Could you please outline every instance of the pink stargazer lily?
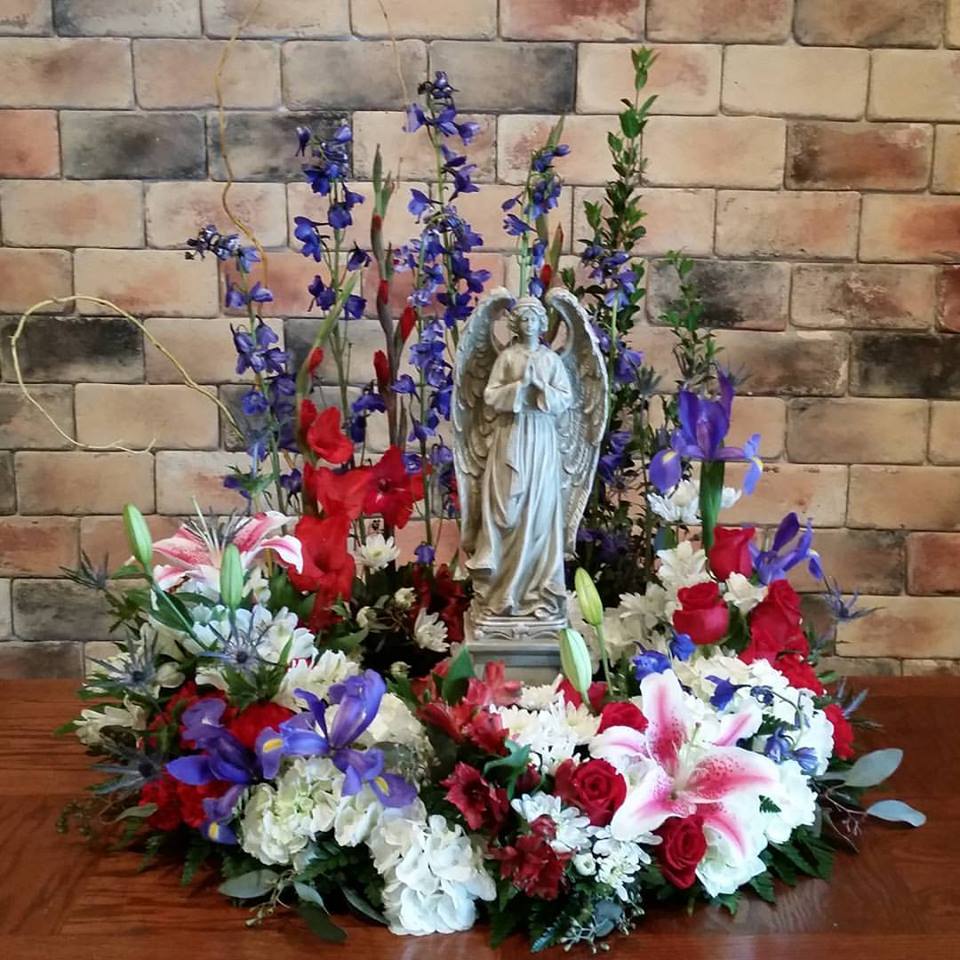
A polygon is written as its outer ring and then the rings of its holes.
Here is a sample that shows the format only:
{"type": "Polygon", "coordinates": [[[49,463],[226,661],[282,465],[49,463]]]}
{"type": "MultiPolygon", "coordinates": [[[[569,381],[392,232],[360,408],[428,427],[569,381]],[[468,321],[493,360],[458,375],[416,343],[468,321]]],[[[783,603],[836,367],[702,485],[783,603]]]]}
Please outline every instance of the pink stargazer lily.
{"type": "Polygon", "coordinates": [[[206,522],[202,516],[197,521],[180,527],[174,535],[153,544],[154,553],[168,562],[154,568],[154,578],[161,589],[168,590],[184,579],[218,589],[223,549],[232,542],[239,550],[244,571],[249,570],[257,556],[267,550],[273,550],[280,559],[300,572],[303,566],[302,547],[300,541],[292,535],[273,535],[292,519],[277,511],[268,511],[251,517],[232,518],[223,529],[206,522]]]}
{"type": "Polygon", "coordinates": [[[687,706],[679,681],[672,671],[646,676],[641,683],[642,710],[649,723],[644,732],[625,726],[612,726],[599,735],[591,745],[591,754],[615,764],[634,784],[609,824],[613,837],[626,840],[656,829],[668,818],[701,815],[705,826],[712,827],[727,838],[743,856],[747,853],[746,831],[724,802],[738,795],[775,795],[780,781],[774,764],[768,758],[736,746],[738,740],[755,733],[762,718],[756,705],[722,718],[719,730],[708,736],[687,706]]]}

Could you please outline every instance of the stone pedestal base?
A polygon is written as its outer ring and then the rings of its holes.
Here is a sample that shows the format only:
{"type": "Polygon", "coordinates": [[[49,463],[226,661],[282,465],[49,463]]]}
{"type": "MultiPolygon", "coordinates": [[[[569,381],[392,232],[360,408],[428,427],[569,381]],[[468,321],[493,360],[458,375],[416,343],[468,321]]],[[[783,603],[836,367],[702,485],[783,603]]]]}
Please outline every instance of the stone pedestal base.
{"type": "Polygon", "coordinates": [[[485,617],[475,619],[469,611],[465,619],[466,644],[475,661],[481,665],[492,660],[504,660],[508,678],[521,680],[527,683],[542,684],[551,682],[561,670],[558,637],[559,631],[568,625],[564,619],[545,621],[533,618],[485,617]]]}

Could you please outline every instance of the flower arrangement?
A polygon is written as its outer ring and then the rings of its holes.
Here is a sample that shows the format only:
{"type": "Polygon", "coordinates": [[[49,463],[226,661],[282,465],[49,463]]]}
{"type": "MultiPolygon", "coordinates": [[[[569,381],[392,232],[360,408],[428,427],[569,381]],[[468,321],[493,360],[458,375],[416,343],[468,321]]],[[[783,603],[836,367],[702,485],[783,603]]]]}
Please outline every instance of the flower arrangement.
{"type": "MultiPolygon", "coordinates": [[[[680,254],[681,299],[663,320],[675,330],[681,382],[668,392],[626,338],[642,291],[639,139],[652,101],[639,102],[653,56],[634,51],[636,83],[610,144],[617,177],[586,216],[594,235],[584,242],[580,272],[558,269],[563,234],[549,229],[562,184],[554,163],[568,152],[559,123],[533,155],[524,187],[504,204],[504,228],[515,239],[521,291],[539,297],[561,279],[589,303],[610,376],[611,412],[595,488],[570,573],[571,626],[558,638],[563,672],[546,685],[523,684],[496,662],[475,664],[462,640],[470,588],[442,534],[457,525],[457,492],[446,435],[453,391],[451,353],[489,274],[470,263],[482,240],[456,210],[458,196],[479,189],[464,154],[478,127],[458,114],[449,78],[437,73],[407,112],[407,131],[428,138],[437,160],[436,180],[407,203],[422,232],[398,249],[384,242],[384,220],[397,185],[376,160],[371,199],[349,187],[349,127],[319,137],[297,130],[305,177],[326,207],[321,215],[296,217],[296,238],[319,270],[307,290],[319,316],[315,341],[296,367],[258,311],[271,297],[260,247],[208,225],[191,241],[188,256],[215,256],[226,265],[225,307],[241,312],[233,336],[238,371],[252,376],[236,419],[250,463],[224,480],[244,498],[245,510],[227,518],[199,515],[171,537],[155,542],[135,507],[124,512],[132,558],[117,571],[84,560],[74,579],[102,592],[118,621],[117,654],[97,662],[80,695],[93,703],[68,726],[97,758],[105,779],[61,818],[93,836],[97,822],[116,824],[119,845],[182,858],[185,883],[208,863],[222,872],[224,895],[252,906],[251,924],[294,909],[320,937],[344,939],[329,912],[350,908],[400,934],[453,933],[487,918],[494,942],[523,929],[534,948],[597,942],[668,899],[735,907],[746,889],[772,901],[776,883],[829,875],[836,845],[854,842],[867,815],[919,825],[923,815],[896,800],[863,805],[862,794],[895,772],[899,750],[856,755],[853,724],[860,701],[817,667],[826,638],[805,623],[787,573],[801,563],[823,579],[810,525],[790,513],[771,536],[719,523],[720,510],[751,492],[762,476],[758,435],[738,448],[726,443],[737,383],[722,366],[680,254]],[[373,311],[384,337],[366,386],[351,389],[351,327],[368,309],[362,290],[377,290],[373,311]],[[358,204],[373,205],[369,248],[346,242],[358,204]],[[748,463],[742,491],[723,485],[729,461],[748,463]],[[403,273],[408,293],[398,318],[391,308],[403,273]]],[[[837,622],[867,614],[829,583],[826,592],[837,622]]]]}

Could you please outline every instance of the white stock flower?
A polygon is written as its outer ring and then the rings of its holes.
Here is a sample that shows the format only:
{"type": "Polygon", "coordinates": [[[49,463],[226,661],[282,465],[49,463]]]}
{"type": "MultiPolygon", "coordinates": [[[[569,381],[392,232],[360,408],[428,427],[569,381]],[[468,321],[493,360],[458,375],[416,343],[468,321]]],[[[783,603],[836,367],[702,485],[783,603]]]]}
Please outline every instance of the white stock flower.
{"type": "Polygon", "coordinates": [[[745,576],[738,572],[733,572],[726,581],[726,591],[724,595],[724,600],[738,609],[741,613],[746,614],[763,601],[769,589],[764,585],[755,585],[745,576]]]}
{"type": "Polygon", "coordinates": [[[384,878],[383,907],[392,932],[399,934],[427,935],[433,933],[450,933],[469,929],[476,920],[476,899],[494,900],[497,889],[485,866],[482,854],[458,824],[451,826],[440,814],[425,819],[385,819],[373,832],[368,842],[375,867],[384,878]]]}
{"type": "Polygon", "coordinates": [[[657,556],[660,561],[657,575],[667,590],[675,592],[682,588],[692,586],[712,579],[706,570],[706,553],[701,549],[695,550],[691,541],[682,541],[675,548],[657,551],[657,556]]]}
{"type": "Polygon", "coordinates": [[[365,543],[357,545],[354,551],[354,556],[357,564],[366,570],[372,572],[382,569],[399,558],[400,552],[395,543],[393,537],[385,538],[381,533],[374,533],[367,536],[365,543]]]}
{"type": "Polygon", "coordinates": [[[79,740],[87,746],[98,746],[102,741],[102,732],[105,727],[123,727],[135,730],[143,730],[146,723],[146,716],[144,708],[126,699],[123,706],[106,705],[101,709],[84,709],[75,723],[75,733],[79,740]]]}
{"type": "Polygon", "coordinates": [[[295,758],[274,784],[262,783],[253,787],[244,807],[241,823],[241,848],[265,865],[286,864],[309,857],[308,849],[316,836],[332,829],[338,808],[343,776],[328,758],[295,758]]]}
{"type": "Polygon", "coordinates": [[[558,853],[577,852],[589,847],[590,839],[589,829],[590,821],[578,808],[569,806],[564,807],[560,797],[543,792],[539,792],[533,795],[527,794],[512,800],[511,806],[529,824],[543,816],[547,817],[557,826],[555,835],[549,845],[558,853]]]}
{"type": "Polygon", "coordinates": [[[437,613],[428,613],[425,608],[420,608],[414,626],[414,641],[421,648],[441,653],[446,652],[449,646],[447,639],[447,625],[441,621],[437,613]]]}

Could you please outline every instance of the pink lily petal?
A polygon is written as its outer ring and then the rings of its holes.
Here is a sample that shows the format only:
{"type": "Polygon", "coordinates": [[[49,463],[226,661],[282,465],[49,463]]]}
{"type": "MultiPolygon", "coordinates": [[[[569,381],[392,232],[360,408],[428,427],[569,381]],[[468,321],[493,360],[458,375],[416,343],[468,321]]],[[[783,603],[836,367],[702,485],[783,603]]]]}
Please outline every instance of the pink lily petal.
{"type": "Polygon", "coordinates": [[[288,522],[288,518],[283,514],[277,511],[268,511],[252,517],[240,527],[234,536],[233,541],[242,554],[254,551],[262,540],[280,529],[288,522]]]}
{"type": "Polygon", "coordinates": [[[272,549],[282,561],[293,566],[297,572],[302,572],[303,566],[302,544],[296,537],[289,535],[264,539],[249,555],[244,557],[244,566],[248,565],[248,559],[265,550],[272,549]]]}
{"type": "Polygon", "coordinates": [[[679,681],[674,672],[669,670],[662,673],[648,674],[641,682],[642,709],[649,722],[645,733],[650,756],[654,759],[672,775],[676,774],[680,749],[688,738],[688,713],[679,681]]]}
{"type": "Polygon", "coordinates": [[[618,725],[609,727],[591,741],[590,746],[591,756],[606,760],[619,769],[625,769],[635,762],[649,759],[646,734],[631,727],[618,725]]]}
{"type": "Polygon", "coordinates": [[[183,569],[188,569],[210,560],[209,548],[194,532],[185,527],[181,527],[173,536],[157,541],[152,545],[155,552],[171,563],[179,565],[183,569]]]}
{"type": "Polygon", "coordinates": [[[738,740],[753,736],[757,731],[762,721],[762,712],[756,702],[752,701],[741,710],[734,714],[724,716],[721,720],[720,733],[714,741],[715,746],[731,746],[736,744],[738,740]]]}
{"type": "Polygon", "coordinates": [[[695,802],[712,802],[721,800],[730,795],[747,791],[759,793],[776,790],[779,780],[775,766],[768,758],[737,747],[716,747],[698,761],[683,788],[683,793],[695,802]]]}
{"type": "Polygon", "coordinates": [[[632,840],[642,833],[655,829],[671,816],[689,816],[696,812],[696,806],[683,797],[674,796],[674,784],[672,778],[660,767],[652,762],[640,781],[628,793],[623,803],[615,813],[610,824],[610,830],[613,837],[619,840],[632,840]]]}
{"type": "Polygon", "coordinates": [[[175,586],[184,578],[185,572],[182,568],[172,565],[159,565],[154,567],[153,574],[154,579],[157,585],[161,590],[168,591],[175,586]]]}
{"type": "Polygon", "coordinates": [[[704,826],[713,828],[730,842],[741,858],[745,858],[748,853],[747,833],[743,825],[731,811],[722,804],[710,804],[698,807],[697,811],[703,818],[704,826]]]}

